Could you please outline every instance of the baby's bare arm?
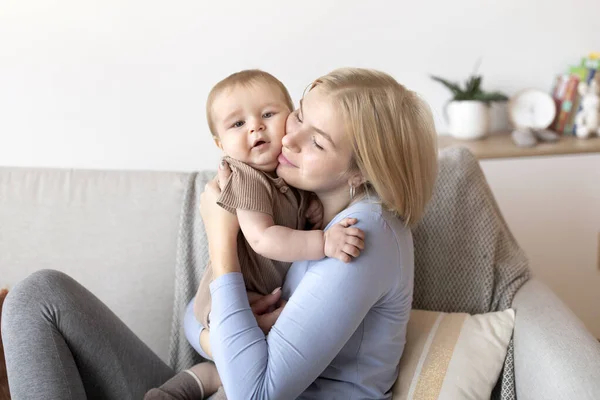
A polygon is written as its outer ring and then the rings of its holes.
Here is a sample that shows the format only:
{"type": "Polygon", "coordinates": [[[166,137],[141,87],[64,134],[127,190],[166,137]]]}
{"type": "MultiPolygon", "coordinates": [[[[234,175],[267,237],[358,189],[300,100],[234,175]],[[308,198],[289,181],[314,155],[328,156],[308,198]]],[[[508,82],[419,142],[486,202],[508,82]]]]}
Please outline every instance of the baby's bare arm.
{"type": "Polygon", "coordinates": [[[273,219],[270,215],[260,212],[237,209],[237,213],[240,227],[245,237],[255,252],[267,258],[279,261],[288,262],[303,260],[318,260],[325,256],[324,252],[325,244],[324,232],[320,230],[304,231],[291,229],[286,227],[275,225],[273,219]]]}

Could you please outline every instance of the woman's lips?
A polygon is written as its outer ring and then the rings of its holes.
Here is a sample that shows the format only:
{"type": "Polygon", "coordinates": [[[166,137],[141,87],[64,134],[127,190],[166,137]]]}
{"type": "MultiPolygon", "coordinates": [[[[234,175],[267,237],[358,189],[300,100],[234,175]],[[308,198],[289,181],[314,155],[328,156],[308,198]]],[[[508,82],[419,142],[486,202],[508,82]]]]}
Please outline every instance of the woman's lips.
{"type": "Polygon", "coordinates": [[[285,165],[293,167],[295,167],[297,166],[293,164],[281,153],[278,157],[278,159],[277,159],[280,164],[281,165],[285,165]]]}

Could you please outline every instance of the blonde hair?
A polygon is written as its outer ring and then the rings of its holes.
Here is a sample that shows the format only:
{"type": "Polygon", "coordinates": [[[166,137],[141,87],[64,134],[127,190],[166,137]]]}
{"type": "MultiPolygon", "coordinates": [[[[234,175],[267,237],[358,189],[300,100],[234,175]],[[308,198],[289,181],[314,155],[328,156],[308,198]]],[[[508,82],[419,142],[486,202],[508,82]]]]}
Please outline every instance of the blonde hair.
{"type": "Polygon", "coordinates": [[[432,193],[437,174],[437,136],[432,115],[429,107],[415,92],[408,90],[389,75],[375,70],[342,67],[316,80],[308,89],[318,87],[333,99],[346,124],[346,131],[350,138],[354,150],[353,167],[358,169],[366,181],[367,188],[375,190],[384,206],[401,217],[406,225],[413,226],[421,219],[432,193]]]}
{"type": "Polygon", "coordinates": [[[213,136],[217,137],[217,131],[214,124],[212,107],[215,100],[218,96],[226,90],[239,86],[248,87],[260,83],[267,83],[275,86],[280,90],[284,100],[290,111],[293,111],[294,107],[291,97],[287,89],[282,82],[269,73],[256,69],[244,70],[230,75],[216,84],[209,93],[206,106],[206,112],[209,128],[213,136]]]}

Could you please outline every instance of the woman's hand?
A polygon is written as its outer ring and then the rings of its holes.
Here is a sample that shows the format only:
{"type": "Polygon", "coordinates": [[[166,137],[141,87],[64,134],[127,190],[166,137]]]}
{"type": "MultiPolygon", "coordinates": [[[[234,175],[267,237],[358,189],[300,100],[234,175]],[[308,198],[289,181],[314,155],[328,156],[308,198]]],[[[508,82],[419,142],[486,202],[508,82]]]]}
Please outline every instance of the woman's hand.
{"type": "Polygon", "coordinates": [[[279,317],[287,302],[281,299],[281,289],[277,288],[273,293],[263,296],[253,292],[248,292],[249,303],[259,326],[265,335],[267,335],[279,317]]]}
{"type": "Polygon", "coordinates": [[[209,240],[213,237],[218,237],[223,231],[231,234],[237,234],[239,227],[237,219],[235,215],[225,210],[217,204],[217,200],[221,193],[222,188],[226,185],[231,175],[231,171],[228,165],[223,159],[219,166],[217,176],[206,184],[203,192],[200,197],[200,208],[201,214],[209,240]]]}
{"type": "Polygon", "coordinates": [[[214,266],[228,266],[232,268],[231,261],[233,255],[237,262],[237,249],[235,245],[237,241],[237,236],[240,228],[236,215],[229,212],[218,205],[217,201],[222,189],[226,184],[231,174],[231,170],[226,162],[223,160],[219,166],[217,177],[206,184],[204,191],[200,197],[200,209],[206,232],[209,245],[209,251],[211,262],[214,266]]]}

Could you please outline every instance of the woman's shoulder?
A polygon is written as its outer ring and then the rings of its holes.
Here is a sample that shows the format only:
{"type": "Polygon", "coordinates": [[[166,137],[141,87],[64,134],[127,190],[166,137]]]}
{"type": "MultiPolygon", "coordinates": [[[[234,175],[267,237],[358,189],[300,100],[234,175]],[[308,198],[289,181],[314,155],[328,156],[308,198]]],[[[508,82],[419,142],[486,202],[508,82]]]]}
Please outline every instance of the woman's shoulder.
{"type": "Polygon", "coordinates": [[[398,216],[384,208],[377,198],[373,198],[360,201],[353,204],[339,213],[328,225],[326,229],[330,226],[339,222],[345,218],[356,218],[358,221],[356,225],[360,228],[376,234],[386,232],[392,231],[398,239],[407,236],[411,237],[411,231],[398,216]]]}
{"type": "Polygon", "coordinates": [[[386,270],[395,275],[398,271],[397,265],[409,267],[413,262],[414,255],[412,234],[410,228],[405,225],[403,221],[393,213],[385,209],[377,199],[366,199],[352,205],[338,214],[330,223],[326,229],[346,218],[357,218],[357,222],[354,226],[362,230],[365,234],[365,248],[354,263],[357,267],[366,266],[371,270],[386,270]]]}
{"type": "MultiPolygon", "coordinates": [[[[346,279],[357,279],[373,288],[380,288],[381,293],[400,288],[412,281],[413,259],[414,255],[412,235],[410,228],[405,225],[402,220],[382,206],[377,200],[368,199],[356,203],[339,213],[331,222],[326,229],[346,218],[352,217],[358,220],[355,226],[365,232],[365,248],[357,258],[348,264],[340,264],[341,275],[346,279]]],[[[325,259],[324,263],[329,269],[331,263],[337,264],[336,259],[325,259]]]]}

